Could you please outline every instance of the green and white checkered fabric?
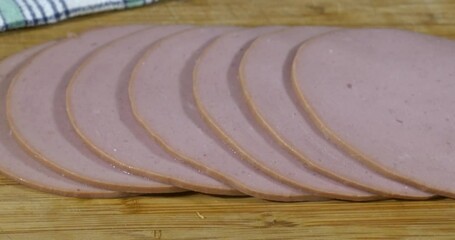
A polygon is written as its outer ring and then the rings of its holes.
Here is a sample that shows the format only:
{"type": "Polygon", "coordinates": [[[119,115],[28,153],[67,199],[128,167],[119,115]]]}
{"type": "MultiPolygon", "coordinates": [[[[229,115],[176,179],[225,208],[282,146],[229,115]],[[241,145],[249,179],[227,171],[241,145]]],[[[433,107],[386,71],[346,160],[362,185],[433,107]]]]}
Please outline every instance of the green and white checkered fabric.
{"type": "Polygon", "coordinates": [[[140,6],[158,1],[159,0],[0,0],[0,32],[12,29],[54,23],[69,18],[82,15],[104,11],[123,9],[140,6]]]}

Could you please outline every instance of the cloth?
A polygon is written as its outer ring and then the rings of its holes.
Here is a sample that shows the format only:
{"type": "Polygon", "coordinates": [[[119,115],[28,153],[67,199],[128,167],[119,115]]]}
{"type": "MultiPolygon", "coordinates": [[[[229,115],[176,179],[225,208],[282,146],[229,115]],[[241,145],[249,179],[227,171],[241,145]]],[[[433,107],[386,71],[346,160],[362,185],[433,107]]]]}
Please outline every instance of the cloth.
{"type": "Polygon", "coordinates": [[[159,0],[0,0],[0,32],[12,29],[35,26],[57,22],[69,18],[82,15],[99,12],[113,10],[117,10],[140,6],[158,1],[159,0]]]}

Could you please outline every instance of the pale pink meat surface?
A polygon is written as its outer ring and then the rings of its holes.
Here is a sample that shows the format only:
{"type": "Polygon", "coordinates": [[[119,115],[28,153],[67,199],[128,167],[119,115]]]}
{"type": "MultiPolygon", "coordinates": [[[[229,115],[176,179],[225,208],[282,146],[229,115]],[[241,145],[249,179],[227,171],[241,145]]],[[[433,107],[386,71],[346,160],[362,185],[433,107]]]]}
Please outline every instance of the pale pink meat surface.
{"type": "MultiPolygon", "coordinates": [[[[300,27],[302,28],[293,28],[280,33],[270,34],[255,41],[242,60],[241,77],[244,94],[248,96],[250,105],[254,109],[257,116],[261,119],[271,135],[288,150],[314,169],[344,183],[383,195],[391,197],[419,199],[432,196],[431,194],[418,190],[405,184],[399,183],[373,171],[347,155],[328,142],[321,134],[312,127],[304,111],[299,108],[297,98],[292,88],[291,77],[291,67],[292,61],[298,47],[304,40],[327,31],[319,28],[300,27]]],[[[317,68],[313,64],[315,74],[326,70],[321,67],[317,68]]],[[[309,59],[318,59],[320,55],[312,55],[309,59]]],[[[347,64],[351,62],[351,58],[343,59],[347,64]]]]}
{"type": "Polygon", "coordinates": [[[201,192],[216,194],[233,194],[234,190],[222,183],[201,173],[184,163],[173,158],[154,142],[134,118],[131,108],[128,95],[128,80],[135,64],[147,47],[164,37],[191,28],[188,26],[176,25],[158,26],[138,32],[126,38],[121,39],[99,50],[83,63],[74,76],[67,90],[67,105],[70,116],[79,134],[96,150],[107,156],[112,163],[128,171],[185,188],[201,192]]]}
{"type": "Polygon", "coordinates": [[[95,185],[119,191],[156,193],[182,191],[172,186],[129,174],[112,166],[92,153],[74,131],[66,114],[65,91],[71,75],[81,61],[92,51],[98,47],[118,37],[124,36],[145,28],[145,26],[128,26],[107,28],[89,32],[75,38],[65,40],[49,48],[37,55],[26,65],[22,68],[9,88],[7,104],[7,113],[13,133],[20,141],[33,155],[38,160],[50,167],[69,177],[95,185]]]}
{"type": "Polygon", "coordinates": [[[227,34],[218,39],[205,50],[199,59],[194,71],[193,88],[198,107],[209,121],[215,125],[215,131],[238,152],[243,152],[248,160],[256,164],[278,178],[291,185],[307,189],[323,196],[345,199],[356,199],[375,198],[373,194],[350,187],[326,177],[308,169],[298,160],[273,141],[258,124],[250,112],[243,96],[238,76],[240,61],[246,49],[255,38],[263,34],[282,30],[285,28],[273,26],[243,30],[227,34]]]}
{"type": "Polygon", "coordinates": [[[214,136],[199,114],[194,102],[192,91],[192,73],[197,58],[203,49],[220,34],[235,30],[231,27],[207,27],[185,32],[166,39],[149,51],[138,65],[132,77],[130,85],[130,95],[135,115],[142,124],[170,152],[196,166],[205,172],[217,177],[241,191],[247,194],[261,198],[283,201],[307,200],[315,197],[308,193],[278,182],[239,159],[236,154],[214,136]]]}
{"type": "Polygon", "coordinates": [[[324,131],[330,139],[339,139],[336,143],[344,143],[343,149],[358,155],[359,159],[378,171],[434,193],[455,198],[455,64],[455,42],[440,38],[406,31],[381,29],[369,30],[349,30],[333,33],[303,46],[296,57],[295,68],[295,86],[305,97],[313,112],[330,132],[324,131]]]}
{"type": "MultiPolygon", "coordinates": [[[[52,171],[29,156],[19,147],[14,138],[8,125],[5,113],[6,113],[5,104],[0,104],[0,172],[24,185],[43,191],[68,196],[88,198],[97,197],[97,198],[106,197],[118,197],[124,195],[124,193],[114,192],[94,187],[68,179],[52,171]]],[[[1,102],[5,102],[8,87],[17,69],[30,57],[54,43],[48,43],[30,48],[9,57],[0,62],[0,96],[1,102]]]]}

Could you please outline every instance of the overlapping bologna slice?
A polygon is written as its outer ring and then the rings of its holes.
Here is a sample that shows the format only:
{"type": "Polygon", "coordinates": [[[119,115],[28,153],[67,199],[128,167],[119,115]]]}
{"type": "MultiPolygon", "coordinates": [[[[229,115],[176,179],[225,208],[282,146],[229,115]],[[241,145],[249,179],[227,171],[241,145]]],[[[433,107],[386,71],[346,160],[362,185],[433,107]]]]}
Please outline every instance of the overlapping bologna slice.
{"type": "Polygon", "coordinates": [[[167,26],[157,26],[143,30],[109,44],[95,52],[81,65],[69,84],[67,91],[67,108],[70,119],[77,132],[88,145],[97,153],[103,156],[113,164],[127,171],[184,188],[205,193],[231,195],[240,193],[224,184],[199,172],[195,169],[175,159],[160,148],[148,135],[134,118],[129,102],[128,91],[128,81],[132,70],[139,57],[143,55],[144,50],[157,41],[166,36],[190,29],[190,26],[171,25],[167,26]]]}
{"type": "MultiPolygon", "coordinates": [[[[5,104],[0,104],[0,172],[22,184],[41,191],[67,196],[85,198],[111,198],[125,196],[130,196],[124,193],[106,190],[94,187],[71,180],[49,169],[24,152],[14,139],[8,125],[5,113],[5,104]]],[[[49,43],[32,47],[5,59],[0,62],[0,96],[1,102],[5,102],[8,87],[18,68],[34,55],[55,43],[50,41],[49,43]]]]}
{"type": "Polygon", "coordinates": [[[132,175],[109,164],[91,152],[73,130],[66,113],[65,90],[73,72],[85,57],[98,47],[115,39],[132,33],[149,26],[128,26],[107,28],[91,31],[74,38],[63,40],[35,56],[25,65],[20,69],[9,87],[7,99],[7,116],[12,132],[23,147],[42,163],[68,177],[97,186],[118,191],[146,193],[159,193],[183,191],[173,186],[132,175]]]}
{"type": "Polygon", "coordinates": [[[238,76],[238,69],[244,52],[252,41],[260,35],[283,30],[283,27],[272,26],[249,29],[226,34],[219,38],[204,50],[194,70],[193,89],[197,106],[206,121],[220,138],[232,147],[238,153],[243,155],[243,159],[256,166],[263,171],[290,185],[307,190],[317,195],[333,198],[352,200],[368,200],[378,198],[379,196],[347,186],[341,183],[334,181],[307,168],[298,160],[273,141],[256,122],[249,110],[242,93],[238,76]]]}
{"type": "Polygon", "coordinates": [[[270,177],[241,160],[235,153],[217,139],[202,119],[195,105],[192,92],[192,74],[196,60],[203,49],[219,35],[237,29],[230,27],[206,27],[184,32],[165,39],[149,50],[138,64],[132,76],[129,91],[134,114],[148,132],[170,153],[216,178],[229,184],[244,193],[259,198],[282,201],[299,201],[313,199],[316,197],[307,192],[283,184],[270,177]]]}
{"type": "MultiPolygon", "coordinates": [[[[388,197],[418,199],[424,199],[434,195],[419,190],[388,178],[370,169],[336,148],[325,139],[323,135],[314,129],[304,112],[300,109],[291,84],[291,64],[298,46],[313,36],[317,40],[321,33],[327,33],[327,30],[315,27],[297,27],[278,33],[274,33],[258,38],[246,52],[242,61],[240,69],[240,75],[243,91],[251,110],[255,115],[259,122],[271,135],[276,141],[314,170],[347,184],[388,197]]],[[[345,62],[349,63],[352,59],[346,57],[345,62]]],[[[319,55],[315,54],[311,58],[317,59],[319,55]]]]}
{"type": "Polygon", "coordinates": [[[418,188],[449,197],[455,197],[455,110],[454,106],[455,100],[455,42],[445,39],[401,30],[381,29],[353,29],[333,33],[303,45],[296,56],[293,72],[294,87],[316,127],[342,149],[375,171],[418,188]]]}

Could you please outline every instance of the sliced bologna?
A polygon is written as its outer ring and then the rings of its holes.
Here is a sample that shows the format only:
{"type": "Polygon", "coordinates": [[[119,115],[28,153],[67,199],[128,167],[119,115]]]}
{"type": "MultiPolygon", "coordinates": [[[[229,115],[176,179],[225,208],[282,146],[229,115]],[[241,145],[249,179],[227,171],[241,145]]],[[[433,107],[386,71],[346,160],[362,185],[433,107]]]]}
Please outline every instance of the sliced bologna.
{"type": "Polygon", "coordinates": [[[344,150],[376,171],[419,188],[450,197],[455,197],[455,107],[455,83],[455,42],[435,37],[399,30],[371,29],[369,30],[349,30],[332,33],[303,45],[295,58],[294,71],[294,85],[304,106],[319,130],[344,150]]]}
{"type": "MultiPolygon", "coordinates": [[[[10,131],[5,114],[5,105],[0,103],[0,172],[5,175],[17,181],[22,184],[41,191],[67,196],[86,198],[101,198],[126,196],[128,194],[95,188],[81,183],[70,180],[52,171],[29,156],[17,145],[10,131]]],[[[30,57],[48,47],[54,43],[48,43],[31,48],[10,57],[0,62],[0,98],[2,103],[6,98],[7,90],[13,76],[18,68],[30,57]]]]}
{"type": "Polygon", "coordinates": [[[310,170],[286,151],[275,143],[257,124],[245,103],[238,78],[238,70],[244,51],[255,38],[262,34],[283,30],[283,27],[260,27],[226,34],[214,41],[201,55],[194,70],[193,89],[196,104],[206,122],[219,136],[245,159],[265,172],[290,185],[307,190],[321,196],[349,200],[367,200],[378,198],[376,195],[349,187],[310,170]]]}
{"type": "Polygon", "coordinates": [[[67,93],[67,108],[70,119],[77,132],[81,137],[92,149],[114,165],[132,173],[154,179],[187,189],[212,194],[239,194],[239,192],[216,180],[201,173],[184,163],[176,160],[166,153],[154,142],[137,122],[132,114],[128,94],[128,81],[135,63],[146,48],[156,41],[168,35],[182,31],[189,28],[189,26],[172,25],[168,26],[155,27],[141,31],[111,43],[93,53],[79,68],[68,86],[67,93]]]}
{"type": "Polygon", "coordinates": [[[192,72],[197,58],[204,47],[220,34],[235,30],[231,27],[207,27],[187,31],[162,40],[147,52],[139,62],[133,73],[129,88],[130,98],[135,116],[145,128],[168,152],[194,166],[204,172],[233,186],[243,193],[265,199],[281,201],[293,201],[314,199],[315,197],[308,193],[280,183],[240,160],[234,152],[218,141],[203,121],[195,105],[192,93],[192,72]]]}
{"type": "Polygon", "coordinates": [[[23,66],[15,77],[8,90],[7,103],[7,116],[12,132],[23,147],[44,164],[66,176],[97,186],[113,190],[129,192],[159,193],[183,191],[172,186],[132,175],[117,169],[99,158],[88,149],[74,131],[66,115],[65,98],[65,89],[72,73],[84,57],[97,47],[117,38],[145,28],[144,26],[130,26],[108,28],[89,32],[79,37],[65,40],[49,48],[32,58],[29,63],[23,66]]]}
{"type": "MultiPolygon", "coordinates": [[[[304,40],[326,32],[331,29],[309,27],[297,27],[277,33],[270,34],[257,39],[247,51],[243,57],[240,69],[240,74],[242,89],[251,110],[259,122],[271,135],[276,141],[314,170],[347,184],[388,197],[415,199],[425,199],[433,195],[403,184],[395,181],[373,171],[342,152],[332,145],[318,132],[313,128],[304,112],[299,109],[296,97],[292,89],[291,78],[291,64],[297,48],[304,40]]],[[[351,106],[343,103],[342,99],[338,99],[340,105],[325,110],[332,111],[337,108],[339,113],[345,113],[343,109],[352,109],[342,106],[351,106]]],[[[313,75],[326,74],[328,70],[313,64],[313,75]]],[[[339,60],[347,64],[351,63],[355,56],[349,56],[339,60]]],[[[319,59],[319,54],[311,54],[307,62],[311,59],[319,59]]],[[[355,115],[345,114],[351,119],[359,115],[360,111],[355,115]]],[[[337,94],[332,91],[327,91],[326,95],[337,94]]],[[[316,101],[323,102],[325,98],[321,97],[316,101]]],[[[313,96],[320,96],[316,93],[312,92],[313,96]]],[[[331,65],[326,62],[324,66],[331,65]]],[[[332,41],[338,41],[334,37],[332,41]]],[[[334,70],[330,72],[336,74],[334,70]]]]}

